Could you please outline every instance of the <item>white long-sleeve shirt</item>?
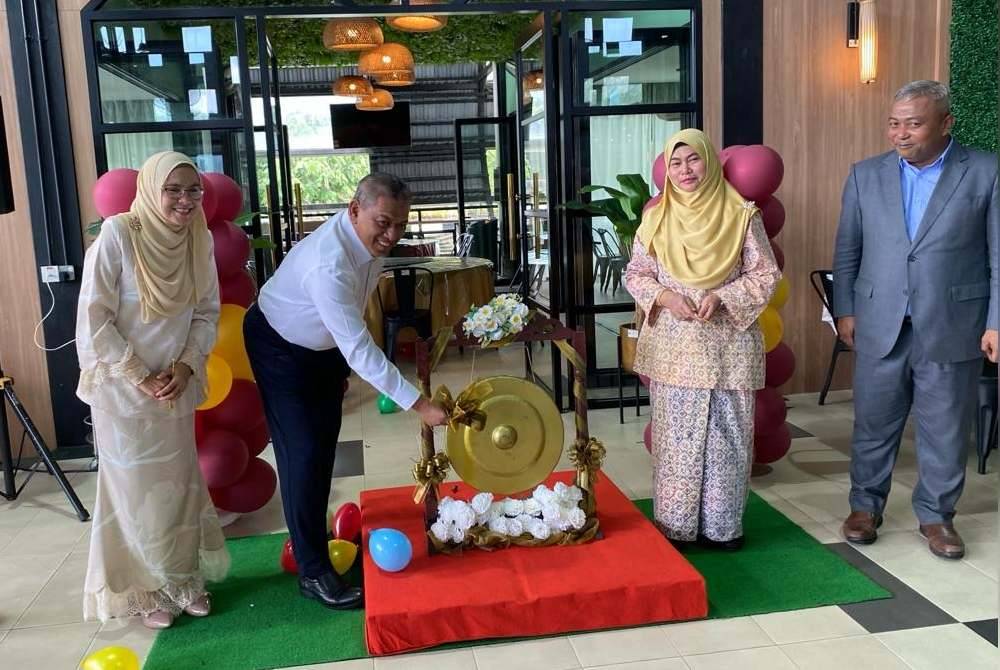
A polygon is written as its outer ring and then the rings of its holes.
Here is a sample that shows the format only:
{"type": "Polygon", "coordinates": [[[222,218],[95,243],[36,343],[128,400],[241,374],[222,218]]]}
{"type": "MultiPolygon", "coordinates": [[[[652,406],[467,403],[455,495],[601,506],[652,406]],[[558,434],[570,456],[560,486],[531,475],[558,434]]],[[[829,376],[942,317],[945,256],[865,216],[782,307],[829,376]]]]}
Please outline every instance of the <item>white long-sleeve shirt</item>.
{"type": "Polygon", "coordinates": [[[258,305],[270,325],[288,342],[316,351],[338,347],[350,367],[361,377],[404,409],[410,409],[420,396],[416,387],[409,383],[375,344],[363,319],[364,310],[372,291],[376,289],[383,263],[382,259],[373,257],[356,234],[347,212],[343,211],[334,216],[292,248],[275,273],[260,290],[258,305]]]}

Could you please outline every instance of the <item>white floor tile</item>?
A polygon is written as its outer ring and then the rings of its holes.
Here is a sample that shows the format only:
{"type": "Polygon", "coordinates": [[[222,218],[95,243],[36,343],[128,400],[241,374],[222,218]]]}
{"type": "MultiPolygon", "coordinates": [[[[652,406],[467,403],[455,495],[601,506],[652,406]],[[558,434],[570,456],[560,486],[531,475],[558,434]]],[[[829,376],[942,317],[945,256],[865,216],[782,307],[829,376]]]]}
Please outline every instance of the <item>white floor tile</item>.
{"type": "Polygon", "coordinates": [[[685,657],[684,660],[691,670],[795,670],[796,666],[783,652],[780,648],[772,646],[685,657]]]}
{"type": "Polygon", "coordinates": [[[476,661],[472,649],[462,649],[464,650],[431,652],[382,657],[374,659],[374,670],[476,670],[476,661]]]}
{"type": "Polygon", "coordinates": [[[647,660],[672,658],[679,655],[661,626],[653,626],[631,629],[599,632],[570,636],[569,640],[573,647],[580,662],[584,667],[601,666],[647,660]]]}
{"type": "Polygon", "coordinates": [[[692,655],[769,646],[773,645],[772,640],[750,616],[737,618],[709,620],[664,625],[662,629],[679,653],[686,657],[692,655]]]}
{"type": "Polygon", "coordinates": [[[915,670],[938,670],[945,667],[966,668],[1000,668],[1000,651],[973,631],[963,624],[948,625],[885,633],[876,636],[881,642],[915,670]]]}
{"type": "Polygon", "coordinates": [[[76,668],[84,658],[92,640],[99,628],[99,624],[92,622],[59,626],[19,629],[10,631],[0,644],[0,654],[5,668],[42,668],[40,664],[44,658],[45,668],[76,668]]]}
{"type": "Polygon", "coordinates": [[[507,644],[499,644],[473,648],[478,670],[573,670],[581,667],[573,648],[566,637],[558,638],[539,639],[507,644]]]}
{"type": "Polygon", "coordinates": [[[846,668],[853,670],[909,670],[909,666],[873,636],[859,636],[787,645],[780,647],[784,652],[798,667],[813,670],[842,670],[846,668]]]}
{"type": "Polygon", "coordinates": [[[830,606],[803,610],[757,615],[751,617],[777,645],[866,634],[865,629],[837,606],[830,606]]]}

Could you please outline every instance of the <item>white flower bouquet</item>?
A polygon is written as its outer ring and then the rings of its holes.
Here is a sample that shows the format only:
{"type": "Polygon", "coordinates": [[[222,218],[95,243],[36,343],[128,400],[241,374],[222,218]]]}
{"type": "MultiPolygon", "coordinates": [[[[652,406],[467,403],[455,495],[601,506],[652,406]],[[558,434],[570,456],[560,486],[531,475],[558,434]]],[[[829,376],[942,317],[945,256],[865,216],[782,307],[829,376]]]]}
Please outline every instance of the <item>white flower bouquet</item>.
{"type": "Polygon", "coordinates": [[[482,306],[473,306],[464,320],[463,329],[465,333],[477,339],[482,347],[499,346],[519,333],[530,320],[532,315],[527,306],[521,301],[521,297],[515,294],[501,294],[482,306]]]}

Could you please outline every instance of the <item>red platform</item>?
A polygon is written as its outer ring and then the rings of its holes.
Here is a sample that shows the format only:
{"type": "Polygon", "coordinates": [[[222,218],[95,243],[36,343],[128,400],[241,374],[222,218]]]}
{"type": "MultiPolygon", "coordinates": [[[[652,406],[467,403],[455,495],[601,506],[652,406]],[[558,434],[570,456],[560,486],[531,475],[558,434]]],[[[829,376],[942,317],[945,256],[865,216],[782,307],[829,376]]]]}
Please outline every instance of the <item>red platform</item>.
{"type": "MultiPolygon", "coordinates": [[[[395,654],[457,641],[524,636],[536,636],[702,618],[708,610],[704,579],[669,543],[603,472],[597,484],[598,513],[604,538],[582,545],[535,548],[516,547],[490,552],[470,548],[458,556],[428,555],[421,506],[413,504],[413,486],[362,491],[363,538],[376,528],[389,527],[403,531],[413,543],[414,555],[409,567],[398,573],[383,572],[364,551],[365,632],[368,651],[374,655],[395,654]]],[[[441,494],[468,500],[475,491],[462,483],[442,485],[441,494]]],[[[555,473],[546,483],[572,482],[573,472],[555,473]]]]}

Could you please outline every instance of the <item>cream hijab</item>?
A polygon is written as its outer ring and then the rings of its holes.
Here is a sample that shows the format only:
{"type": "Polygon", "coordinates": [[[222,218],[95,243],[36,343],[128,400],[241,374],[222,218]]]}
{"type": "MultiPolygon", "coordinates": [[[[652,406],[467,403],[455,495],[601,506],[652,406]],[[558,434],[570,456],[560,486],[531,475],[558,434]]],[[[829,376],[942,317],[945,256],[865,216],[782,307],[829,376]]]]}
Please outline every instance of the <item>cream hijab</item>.
{"type": "Polygon", "coordinates": [[[168,221],[161,212],[161,192],[171,172],[179,167],[187,166],[197,171],[191,159],[180,153],[169,151],[155,154],[146,161],[139,172],[137,180],[137,194],[127,215],[129,235],[135,259],[135,275],[141,307],[142,320],[145,324],[156,318],[171,317],[194,305],[204,296],[210,285],[210,273],[216,270],[208,260],[211,246],[210,235],[200,203],[196,203],[194,219],[188,226],[178,226],[168,221]]]}
{"type": "Polygon", "coordinates": [[[684,129],[668,139],[664,152],[667,164],[678,145],[685,144],[700,156],[706,167],[706,174],[694,192],[683,191],[667,179],[660,202],[645,212],[637,234],[649,253],[654,254],[670,275],[685,286],[700,289],[715,289],[726,279],[741,258],[747,228],[756,208],[742,197],[723,177],[721,164],[707,136],[698,129],[684,129]]]}

